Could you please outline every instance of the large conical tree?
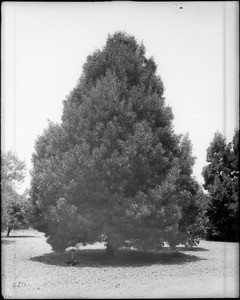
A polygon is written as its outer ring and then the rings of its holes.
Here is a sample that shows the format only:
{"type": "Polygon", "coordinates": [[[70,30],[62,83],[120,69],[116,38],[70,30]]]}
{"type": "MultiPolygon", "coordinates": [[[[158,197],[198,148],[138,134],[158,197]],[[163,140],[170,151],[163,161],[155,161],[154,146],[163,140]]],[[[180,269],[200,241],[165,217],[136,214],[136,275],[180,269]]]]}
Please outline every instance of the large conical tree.
{"type": "Polygon", "coordinates": [[[144,45],[136,43],[135,38],[119,31],[108,38],[105,47],[88,56],[78,83],[65,101],[61,125],[50,124],[36,142],[36,150],[33,156],[32,187],[32,197],[36,210],[36,219],[35,226],[45,232],[53,249],[60,250],[80,242],[88,243],[105,238],[108,242],[108,251],[115,249],[122,245],[132,245],[149,248],[160,247],[165,241],[174,247],[177,243],[189,243],[189,226],[195,222],[197,211],[195,197],[199,187],[191,175],[194,162],[189,138],[175,135],[172,124],[173,116],[171,108],[167,106],[163,97],[164,89],[161,79],[156,73],[156,64],[152,58],[146,58],[144,45]]]}

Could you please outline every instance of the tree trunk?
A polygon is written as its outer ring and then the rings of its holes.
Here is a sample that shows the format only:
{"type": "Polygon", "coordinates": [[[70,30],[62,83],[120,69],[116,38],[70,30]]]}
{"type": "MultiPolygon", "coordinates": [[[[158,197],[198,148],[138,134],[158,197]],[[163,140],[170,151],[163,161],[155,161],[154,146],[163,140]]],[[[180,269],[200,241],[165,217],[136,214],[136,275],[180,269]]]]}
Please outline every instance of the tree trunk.
{"type": "Polygon", "coordinates": [[[7,233],[6,237],[9,237],[10,233],[11,229],[12,231],[12,226],[8,226],[7,233]]]}
{"type": "Polygon", "coordinates": [[[174,246],[169,247],[171,248],[171,253],[176,253],[177,251],[175,244],[174,246]]]}
{"type": "Polygon", "coordinates": [[[111,257],[115,257],[116,255],[116,251],[112,245],[111,245],[109,241],[107,244],[106,252],[107,256],[111,257]]]}

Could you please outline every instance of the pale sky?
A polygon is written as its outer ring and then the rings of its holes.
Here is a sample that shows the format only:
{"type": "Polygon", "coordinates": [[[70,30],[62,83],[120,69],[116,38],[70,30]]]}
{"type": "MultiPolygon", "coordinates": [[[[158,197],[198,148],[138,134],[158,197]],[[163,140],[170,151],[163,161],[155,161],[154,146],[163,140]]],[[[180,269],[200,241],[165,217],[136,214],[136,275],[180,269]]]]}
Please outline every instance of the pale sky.
{"type": "MultiPolygon", "coordinates": [[[[13,150],[27,163],[28,170],[31,170],[31,156],[34,150],[35,140],[47,126],[47,120],[60,123],[63,107],[62,102],[74,87],[81,74],[87,55],[104,46],[108,35],[120,30],[135,36],[138,41],[145,44],[147,57],[153,56],[158,66],[157,73],[161,76],[166,90],[165,95],[166,101],[172,108],[175,117],[173,122],[176,133],[188,133],[193,145],[193,153],[197,158],[193,171],[197,180],[203,184],[201,173],[206,163],[206,151],[216,131],[221,131],[231,142],[235,128],[238,128],[239,120],[238,96],[239,92],[239,68],[238,28],[239,18],[237,1],[217,2],[83,2],[6,2],[2,4],[2,117],[1,121],[2,151],[13,150]]],[[[28,174],[25,183],[26,188],[31,181],[28,174]]]]}

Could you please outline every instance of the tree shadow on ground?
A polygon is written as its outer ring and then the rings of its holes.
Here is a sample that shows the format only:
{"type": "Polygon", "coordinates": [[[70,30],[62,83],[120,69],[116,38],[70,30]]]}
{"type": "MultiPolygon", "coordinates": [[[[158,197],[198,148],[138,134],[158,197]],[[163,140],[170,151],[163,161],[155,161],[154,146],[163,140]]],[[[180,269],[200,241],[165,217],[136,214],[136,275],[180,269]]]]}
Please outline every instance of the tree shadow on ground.
{"type": "Polygon", "coordinates": [[[181,251],[186,252],[184,251],[188,252],[203,251],[208,251],[210,250],[205,248],[199,247],[190,247],[192,248],[188,247],[184,247],[178,246],[180,247],[176,247],[177,251],[181,251]]]}
{"type": "Polygon", "coordinates": [[[8,240],[2,239],[1,241],[2,245],[5,245],[10,244],[16,242],[13,240],[8,240]]]}
{"type": "MultiPolygon", "coordinates": [[[[185,254],[180,252],[170,253],[159,253],[147,252],[132,250],[121,249],[117,251],[117,255],[113,258],[109,258],[106,254],[104,249],[86,249],[82,250],[76,250],[74,257],[74,266],[79,267],[126,267],[143,266],[157,264],[167,265],[182,264],[198,261],[204,259],[193,255],[185,254]]],[[[71,256],[72,252],[66,251],[63,253],[54,253],[54,252],[31,258],[32,262],[33,261],[41,262],[46,264],[62,266],[69,266],[68,262],[70,261],[71,256]]]]}
{"type": "Polygon", "coordinates": [[[2,239],[3,237],[7,239],[16,238],[39,238],[42,236],[27,235],[9,235],[11,236],[6,237],[8,236],[2,236],[2,239]]]}

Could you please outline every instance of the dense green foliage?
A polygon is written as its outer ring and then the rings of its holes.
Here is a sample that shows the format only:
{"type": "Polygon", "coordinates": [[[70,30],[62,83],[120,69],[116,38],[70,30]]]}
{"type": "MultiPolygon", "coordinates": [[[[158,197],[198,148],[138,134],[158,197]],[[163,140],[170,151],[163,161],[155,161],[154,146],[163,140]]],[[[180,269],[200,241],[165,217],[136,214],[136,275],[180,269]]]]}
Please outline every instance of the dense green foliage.
{"type": "Polygon", "coordinates": [[[13,228],[17,228],[28,225],[28,219],[31,209],[31,203],[27,197],[27,191],[21,196],[17,191],[17,185],[22,182],[24,178],[25,166],[24,161],[19,160],[17,156],[11,151],[6,152],[8,153],[2,155],[1,160],[1,183],[2,203],[1,201],[2,215],[1,224],[3,229],[7,229],[7,236],[13,228]]]}
{"type": "Polygon", "coordinates": [[[197,201],[199,186],[192,176],[192,168],[194,161],[192,154],[192,146],[188,136],[175,135],[172,123],[173,115],[170,107],[166,105],[163,95],[164,89],[161,79],[156,73],[157,66],[152,58],[146,58],[144,45],[136,43],[135,38],[120,32],[108,37],[105,47],[88,56],[78,83],[64,102],[64,106],[61,125],[50,123],[48,127],[37,140],[32,160],[33,164],[31,190],[31,194],[35,209],[35,228],[46,233],[49,242],[55,250],[62,250],[79,242],[90,243],[99,240],[107,240],[115,249],[123,245],[145,248],[157,248],[162,246],[164,241],[174,246],[180,243],[195,243],[197,235],[189,232],[189,226],[195,224],[198,211],[197,201]]]}
{"type": "Polygon", "coordinates": [[[233,142],[227,144],[226,140],[222,134],[218,132],[215,134],[212,142],[207,150],[207,162],[209,163],[203,170],[203,174],[205,181],[204,188],[207,189],[211,198],[207,214],[209,218],[209,238],[226,241],[239,241],[239,163],[238,159],[239,151],[238,149],[239,145],[239,130],[236,130],[233,138],[233,142]]]}

